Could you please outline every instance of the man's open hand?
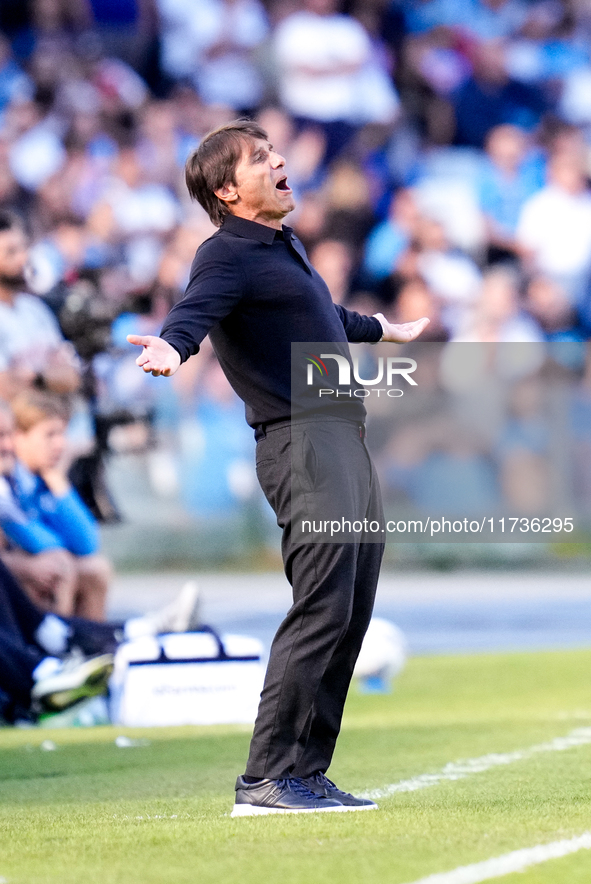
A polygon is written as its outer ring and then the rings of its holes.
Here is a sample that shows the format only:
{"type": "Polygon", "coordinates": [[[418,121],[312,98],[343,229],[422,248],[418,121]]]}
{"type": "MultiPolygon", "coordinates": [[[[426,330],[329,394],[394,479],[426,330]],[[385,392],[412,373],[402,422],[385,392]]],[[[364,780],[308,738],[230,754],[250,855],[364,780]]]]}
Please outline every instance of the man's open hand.
{"type": "Polygon", "coordinates": [[[142,336],[132,334],[127,336],[127,340],[131,343],[143,347],[142,353],[136,360],[136,364],[142,368],[147,373],[151,372],[153,376],[172,376],[177,370],[181,363],[180,355],[177,350],[160,337],[149,335],[142,336]]]}
{"type": "Polygon", "coordinates": [[[378,319],[382,326],[384,334],[383,335],[382,342],[407,343],[415,339],[420,335],[430,322],[429,318],[424,317],[415,321],[398,324],[391,323],[385,318],[383,314],[379,313],[373,316],[378,319]]]}

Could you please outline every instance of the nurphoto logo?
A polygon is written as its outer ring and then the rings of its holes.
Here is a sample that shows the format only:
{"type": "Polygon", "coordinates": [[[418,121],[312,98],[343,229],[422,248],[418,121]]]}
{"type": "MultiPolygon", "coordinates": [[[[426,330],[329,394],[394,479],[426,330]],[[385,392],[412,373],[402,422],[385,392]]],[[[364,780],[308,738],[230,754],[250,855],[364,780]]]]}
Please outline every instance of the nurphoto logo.
{"type": "Polygon", "coordinates": [[[344,355],[335,353],[321,353],[320,355],[312,354],[306,354],[307,362],[307,386],[314,386],[314,369],[320,373],[321,379],[328,379],[329,372],[325,360],[334,360],[338,367],[338,382],[336,386],[350,388],[345,391],[327,387],[318,389],[318,396],[354,396],[358,398],[366,398],[373,393],[379,395],[383,393],[392,398],[398,398],[404,394],[404,390],[393,387],[394,383],[398,383],[402,379],[412,386],[417,386],[417,382],[411,376],[417,368],[417,361],[408,357],[379,357],[377,361],[377,372],[375,378],[362,378],[360,372],[358,356],[352,357],[352,364],[344,355]],[[352,384],[351,372],[356,383],[365,386],[355,389],[350,389],[352,384]],[[381,383],[386,383],[386,387],[377,387],[381,383]],[[372,387],[368,391],[365,387],[372,387]]]}

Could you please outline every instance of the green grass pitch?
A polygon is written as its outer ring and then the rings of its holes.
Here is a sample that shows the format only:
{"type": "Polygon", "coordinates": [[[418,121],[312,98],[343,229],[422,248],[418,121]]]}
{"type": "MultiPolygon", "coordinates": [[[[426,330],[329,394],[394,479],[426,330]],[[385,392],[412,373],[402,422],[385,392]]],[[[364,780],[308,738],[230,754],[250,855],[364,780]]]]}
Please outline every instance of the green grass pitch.
{"type": "MultiPolygon", "coordinates": [[[[59,730],[0,730],[0,880],[13,884],[211,884],[366,884],[402,884],[528,847],[575,836],[591,830],[591,745],[537,754],[456,780],[382,799],[377,812],[230,819],[234,779],[243,769],[249,739],[248,728],[216,727],[137,730],[106,728],[59,730]],[[119,734],[150,740],[149,745],[119,749],[113,740],[119,734]],[[41,751],[40,744],[48,738],[56,743],[56,751],[41,751]]],[[[330,776],[349,790],[369,790],[442,769],[448,762],[525,749],[591,725],[591,651],[412,658],[391,695],[361,695],[353,689],[330,776]]],[[[582,851],[499,879],[508,884],[587,884],[591,881],[591,850],[582,851]]]]}

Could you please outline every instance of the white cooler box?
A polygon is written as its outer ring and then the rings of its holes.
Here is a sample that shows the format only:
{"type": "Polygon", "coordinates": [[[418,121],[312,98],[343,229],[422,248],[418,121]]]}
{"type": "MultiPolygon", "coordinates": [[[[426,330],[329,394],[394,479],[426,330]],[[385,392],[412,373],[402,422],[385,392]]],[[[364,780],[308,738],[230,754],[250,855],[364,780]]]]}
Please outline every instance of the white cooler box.
{"type": "Polygon", "coordinates": [[[265,667],[262,661],[263,647],[257,639],[236,635],[217,636],[212,630],[192,633],[177,633],[144,638],[121,645],[116,654],[114,671],[111,681],[111,716],[114,724],[137,727],[146,726],[200,725],[254,722],[262,689],[265,667]]]}

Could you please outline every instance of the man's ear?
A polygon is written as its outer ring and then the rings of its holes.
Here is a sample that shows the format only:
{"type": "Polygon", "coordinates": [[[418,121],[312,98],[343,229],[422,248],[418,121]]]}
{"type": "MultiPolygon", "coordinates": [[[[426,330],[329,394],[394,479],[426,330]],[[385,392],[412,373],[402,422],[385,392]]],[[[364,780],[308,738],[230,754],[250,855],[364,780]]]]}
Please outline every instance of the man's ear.
{"type": "Polygon", "coordinates": [[[235,202],[238,198],[238,194],[236,190],[236,186],[231,183],[226,183],[220,188],[214,191],[214,194],[222,201],[227,203],[231,203],[235,202]]]}

